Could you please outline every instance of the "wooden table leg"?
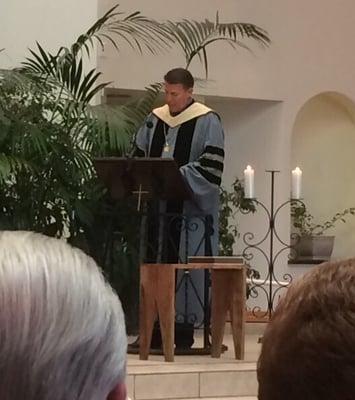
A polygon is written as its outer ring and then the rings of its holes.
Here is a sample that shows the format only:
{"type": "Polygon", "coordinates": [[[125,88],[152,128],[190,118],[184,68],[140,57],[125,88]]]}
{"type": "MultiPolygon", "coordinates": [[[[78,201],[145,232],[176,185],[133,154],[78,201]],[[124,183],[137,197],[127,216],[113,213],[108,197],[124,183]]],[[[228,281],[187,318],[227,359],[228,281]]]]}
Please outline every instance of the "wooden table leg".
{"type": "Polygon", "coordinates": [[[246,271],[243,267],[243,269],[234,271],[233,288],[231,294],[230,307],[231,323],[235,354],[235,358],[242,360],[244,359],[245,345],[245,323],[246,301],[246,271]]]}
{"type": "Polygon", "coordinates": [[[157,292],[157,305],[160,325],[163,348],[164,355],[166,361],[174,361],[174,338],[175,316],[175,269],[170,265],[167,264],[158,266],[159,272],[158,271],[159,277],[157,292]]]}
{"type": "Polygon", "coordinates": [[[168,264],[142,264],[140,272],[141,275],[140,280],[140,359],[144,361],[148,359],[154,323],[158,315],[159,317],[163,347],[163,351],[166,361],[174,361],[174,332],[175,310],[175,271],[173,266],[168,264]]]}
{"type": "Polygon", "coordinates": [[[211,349],[211,356],[215,358],[219,358],[221,354],[222,342],[223,340],[226,316],[228,309],[228,298],[227,294],[228,282],[224,274],[225,270],[213,270],[213,268],[211,272],[212,290],[211,297],[212,301],[211,306],[211,334],[212,338],[211,349]]]}
{"type": "Polygon", "coordinates": [[[157,315],[157,310],[155,294],[156,292],[156,284],[157,272],[149,265],[142,265],[140,269],[140,303],[139,307],[140,311],[139,316],[139,355],[141,360],[146,360],[148,359],[151,342],[154,323],[157,315]]]}
{"type": "Polygon", "coordinates": [[[245,297],[246,293],[245,268],[237,270],[227,269],[212,269],[212,304],[211,327],[212,340],[211,357],[220,358],[227,312],[230,311],[232,326],[232,330],[236,359],[244,359],[244,350],[245,334],[244,330],[245,324],[245,297]]]}

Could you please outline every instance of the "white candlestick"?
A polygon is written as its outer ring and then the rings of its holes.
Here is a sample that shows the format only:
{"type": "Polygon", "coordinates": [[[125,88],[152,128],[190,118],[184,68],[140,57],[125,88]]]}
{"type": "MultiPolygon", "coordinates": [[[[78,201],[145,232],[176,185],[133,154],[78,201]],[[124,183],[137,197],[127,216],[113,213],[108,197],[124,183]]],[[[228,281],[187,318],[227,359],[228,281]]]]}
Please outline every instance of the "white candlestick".
{"type": "Polygon", "coordinates": [[[298,167],[297,167],[292,171],[291,190],[291,199],[299,199],[301,198],[302,180],[302,170],[298,167]]]}
{"type": "Polygon", "coordinates": [[[244,190],[245,198],[250,199],[251,199],[255,197],[254,190],[254,171],[253,169],[249,164],[246,169],[244,171],[244,190]]]}

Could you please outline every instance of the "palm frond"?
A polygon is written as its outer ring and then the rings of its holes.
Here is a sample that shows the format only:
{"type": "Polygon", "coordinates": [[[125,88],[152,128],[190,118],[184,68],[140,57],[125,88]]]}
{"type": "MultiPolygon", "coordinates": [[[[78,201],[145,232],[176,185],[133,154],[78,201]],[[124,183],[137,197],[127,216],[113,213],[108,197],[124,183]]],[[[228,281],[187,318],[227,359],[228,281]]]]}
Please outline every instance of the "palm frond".
{"type": "Polygon", "coordinates": [[[74,57],[70,63],[63,64],[58,70],[59,76],[58,78],[51,78],[50,82],[52,82],[63,89],[62,94],[65,98],[86,104],[88,104],[96,94],[105,87],[106,87],[108,83],[102,83],[98,84],[98,80],[101,75],[95,68],[86,73],[83,72],[82,58],[78,61],[74,57]]]}
{"type": "Polygon", "coordinates": [[[29,49],[32,57],[26,57],[25,61],[21,65],[23,66],[19,70],[20,72],[25,73],[29,75],[33,78],[35,76],[45,78],[48,76],[55,76],[58,62],[58,55],[53,55],[50,53],[45,51],[41,45],[37,41],[37,53],[35,50],[29,49]]]}
{"type": "Polygon", "coordinates": [[[174,41],[170,31],[167,29],[166,25],[141,15],[138,11],[129,15],[123,19],[110,21],[104,27],[104,33],[116,36],[121,39],[122,39],[134,49],[138,49],[141,53],[145,47],[151,54],[155,54],[171,47],[174,41]]]}
{"type": "MultiPolygon", "coordinates": [[[[80,51],[85,50],[88,55],[93,47],[96,40],[103,49],[107,41],[118,50],[120,46],[113,37],[123,40],[133,48],[142,52],[143,48],[154,54],[158,51],[169,48],[173,42],[173,38],[170,33],[166,28],[166,26],[150,18],[141,15],[138,11],[123,17],[124,13],[116,11],[119,6],[117,5],[110,9],[87,30],[84,34],[79,36],[75,43],[70,47],[70,52],[73,56],[77,56],[80,51]]],[[[65,48],[61,48],[60,53],[65,53],[65,48]]]]}
{"type": "Polygon", "coordinates": [[[13,174],[19,171],[25,170],[29,171],[33,171],[32,165],[27,161],[19,157],[4,154],[0,152],[0,183],[10,179],[13,174]]]}
{"type": "Polygon", "coordinates": [[[26,159],[34,154],[37,154],[41,157],[45,157],[49,150],[50,150],[50,146],[48,144],[48,138],[47,136],[48,132],[44,131],[34,124],[28,124],[24,125],[24,129],[16,135],[13,135],[14,142],[12,148],[19,148],[21,157],[26,159]]]}
{"type": "Polygon", "coordinates": [[[69,172],[73,175],[79,175],[79,179],[81,178],[87,181],[92,177],[94,169],[93,170],[92,157],[91,152],[88,151],[78,146],[73,147],[72,155],[74,155],[72,161],[67,165],[69,172]]]}
{"type": "Polygon", "coordinates": [[[129,109],[134,113],[136,126],[138,128],[141,124],[146,116],[151,112],[156,101],[163,87],[163,82],[157,82],[152,84],[145,88],[145,92],[144,95],[135,100],[126,103],[125,107],[129,109]]]}
{"type": "MultiPolygon", "coordinates": [[[[162,83],[155,83],[146,88],[145,94],[138,99],[127,103],[121,106],[115,106],[101,105],[92,107],[90,117],[94,128],[91,134],[90,140],[98,155],[102,156],[107,155],[107,151],[117,154],[124,154],[130,149],[134,135],[146,117],[151,111],[162,87],[162,83]]],[[[90,130],[88,130],[85,136],[89,135],[90,130]]]]}
{"type": "Polygon", "coordinates": [[[183,49],[186,61],[186,67],[189,67],[193,59],[197,56],[203,64],[206,72],[206,78],[208,75],[208,61],[206,48],[211,44],[218,41],[226,41],[235,48],[239,47],[250,50],[250,48],[246,41],[252,41],[264,47],[270,45],[270,39],[266,31],[255,24],[234,22],[232,23],[220,23],[218,14],[217,14],[215,23],[208,20],[201,22],[193,20],[184,20],[176,22],[168,21],[165,24],[168,30],[175,39],[176,43],[183,49]]]}
{"type": "Polygon", "coordinates": [[[34,87],[34,82],[27,76],[23,74],[16,70],[0,69],[0,89],[7,92],[13,90],[22,91],[26,91],[34,87]]]}
{"type": "Polygon", "coordinates": [[[106,105],[100,105],[91,107],[89,121],[89,129],[85,132],[86,139],[90,142],[92,150],[94,156],[114,155],[119,155],[124,154],[129,147],[131,135],[135,128],[135,125],[133,121],[134,116],[134,112],[128,109],[124,106],[115,107],[106,105]]]}
{"type": "MultiPolygon", "coordinates": [[[[89,55],[91,46],[92,49],[94,43],[92,39],[94,38],[98,40],[102,45],[102,42],[99,34],[102,30],[105,24],[107,24],[109,20],[114,18],[122,14],[121,12],[117,12],[118,5],[116,5],[110,9],[100,18],[83,34],[79,36],[75,42],[71,47],[71,55],[75,56],[84,48],[89,55]]],[[[60,52],[62,52],[64,48],[61,48],[60,52]]]]}

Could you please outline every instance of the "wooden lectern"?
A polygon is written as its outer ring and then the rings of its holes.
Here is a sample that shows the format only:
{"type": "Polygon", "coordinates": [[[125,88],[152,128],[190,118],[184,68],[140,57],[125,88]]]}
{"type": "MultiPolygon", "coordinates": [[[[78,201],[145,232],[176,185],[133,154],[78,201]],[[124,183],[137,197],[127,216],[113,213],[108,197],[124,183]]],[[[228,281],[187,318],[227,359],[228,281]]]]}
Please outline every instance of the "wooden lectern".
{"type": "Polygon", "coordinates": [[[118,199],[134,195],[138,195],[138,210],[140,210],[142,196],[144,196],[145,200],[154,198],[162,200],[167,200],[171,199],[178,200],[188,200],[191,196],[191,190],[183,178],[174,159],[152,158],[127,158],[108,157],[94,159],[94,166],[100,179],[110,191],[110,194],[113,199],[118,199]]]}
{"type": "MultiPolygon", "coordinates": [[[[116,200],[138,194],[138,211],[140,211],[143,195],[145,201],[151,199],[181,201],[191,199],[192,191],[185,181],[174,159],[150,158],[113,158],[95,158],[94,163],[98,176],[108,189],[112,198],[116,200]]],[[[141,268],[140,293],[140,333],[142,338],[140,352],[148,351],[153,325],[146,326],[146,322],[150,318],[150,322],[154,322],[157,311],[157,303],[154,297],[149,297],[147,287],[155,281],[152,275],[147,276],[146,271],[149,270],[149,274],[159,272],[159,264],[149,259],[149,264],[144,264],[141,268]],[[151,307],[147,307],[147,300],[151,307]]],[[[170,304],[169,312],[164,314],[169,316],[170,345],[166,345],[166,341],[162,342],[164,349],[170,348],[168,359],[172,359],[171,348],[174,338],[170,332],[174,325],[175,313],[175,281],[169,281],[169,300],[165,298],[165,305],[170,304]]],[[[185,264],[165,264],[166,270],[162,271],[162,277],[167,273],[172,273],[175,280],[175,270],[182,269],[188,270],[190,268],[185,264]]],[[[208,309],[208,268],[205,268],[205,291],[204,308],[208,309]]],[[[208,250],[211,246],[208,233],[212,229],[205,226],[205,232],[203,237],[205,241],[205,253],[209,254],[208,250]]],[[[205,314],[205,331],[207,336],[209,318],[205,314]]],[[[171,243],[172,235],[166,242],[167,249],[171,243]]],[[[166,295],[166,291],[160,290],[161,295],[166,295]]],[[[174,222],[173,216],[167,216],[174,222]]],[[[166,332],[164,324],[162,332],[166,332]]],[[[169,231],[165,228],[165,233],[169,231]]]]}
{"type": "MultiPolygon", "coordinates": [[[[142,201],[156,200],[181,201],[189,199],[192,193],[179,170],[179,168],[174,159],[150,158],[125,158],[109,157],[95,159],[94,163],[98,176],[108,189],[112,199],[117,200],[135,195],[138,195],[137,207],[137,211],[142,211],[142,201]]],[[[146,213],[143,213],[148,219],[147,225],[149,241],[147,248],[148,255],[146,261],[153,262],[157,257],[158,248],[157,243],[158,234],[156,230],[159,224],[160,213],[156,206],[157,201],[151,203],[146,213]]],[[[105,264],[112,244],[110,240],[113,232],[113,226],[108,229],[108,239],[105,247],[103,264],[105,264]]],[[[171,240],[165,240],[164,245],[164,254],[171,248],[171,240]]],[[[165,224],[169,221],[166,217],[165,224]]]]}

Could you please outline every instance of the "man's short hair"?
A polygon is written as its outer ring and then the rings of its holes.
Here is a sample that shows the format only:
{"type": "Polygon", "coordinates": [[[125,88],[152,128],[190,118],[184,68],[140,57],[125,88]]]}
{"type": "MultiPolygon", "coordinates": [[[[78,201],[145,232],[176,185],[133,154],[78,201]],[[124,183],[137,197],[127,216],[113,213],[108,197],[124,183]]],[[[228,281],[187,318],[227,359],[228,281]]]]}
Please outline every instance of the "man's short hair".
{"type": "Polygon", "coordinates": [[[165,82],[169,83],[170,84],[181,84],[187,89],[193,88],[194,84],[194,79],[192,75],[187,69],[181,68],[175,68],[166,73],[164,77],[165,82]]]}
{"type": "Polygon", "coordinates": [[[95,262],[81,251],[70,246],[63,241],[28,232],[0,232],[0,399],[5,400],[61,400],[65,399],[86,400],[106,399],[115,386],[125,379],[126,339],[123,313],[120,302],[104,279],[95,262]]]}
{"type": "Polygon", "coordinates": [[[259,400],[326,400],[355,399],[355,258],[345,261],[323,264],[313,270],[291,286],[276,310],[264,334],[261,353],[258,364],[259,400]]]}

